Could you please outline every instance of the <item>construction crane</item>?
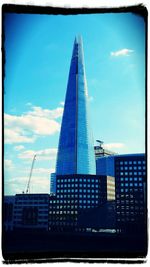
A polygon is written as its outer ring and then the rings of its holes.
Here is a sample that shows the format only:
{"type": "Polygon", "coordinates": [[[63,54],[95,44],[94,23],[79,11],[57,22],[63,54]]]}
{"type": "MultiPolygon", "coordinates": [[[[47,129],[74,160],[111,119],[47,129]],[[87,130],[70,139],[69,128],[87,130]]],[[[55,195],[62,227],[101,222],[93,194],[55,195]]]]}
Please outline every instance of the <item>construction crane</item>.
{"type": "Polygon", "coordinates": [[[29,193],[30,193],[30,183],[32,175],[33,167],[34,167],[34,163],[36,159],[36,153],[33,158],[30,172],[29,177],[28,184],[27,185],[26,194],[29,193]]]}

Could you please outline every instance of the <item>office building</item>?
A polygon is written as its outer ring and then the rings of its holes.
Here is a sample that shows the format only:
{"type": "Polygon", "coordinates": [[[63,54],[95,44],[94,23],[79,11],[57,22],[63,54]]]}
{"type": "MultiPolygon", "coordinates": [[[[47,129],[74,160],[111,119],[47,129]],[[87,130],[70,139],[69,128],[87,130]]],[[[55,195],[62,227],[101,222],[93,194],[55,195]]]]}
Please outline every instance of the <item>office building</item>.
{"type": "Polygon", "coordinates": [[[56,196],[50,198],[50,210],[49,215],[50,230],[56,229],[56,225],[58,230],[62,229],[63,231],[76,228],[77,232],[79,230],[85,231],[86,227],[83,228],[79,227],[79,219],[84,212],[91,212],[91,210],[99,207],[103,207],[106,202],[111,201],[115,199],[115,186],[114,177],[107,176],[85,175],[79,175],[73,174],[75,175],[58,175],[57,178],[56,192],[56,196]]]}
{"type": "Polygon", "coordinates": [[[15,198],[13,217],[14,224],[13,225],[14,229],[25,229],[44,230],[48,230],[48,224],[49,204],[49,194],[17,194],[16,193],[15,198]]]}
{"type": "Polygon", "coordinates": [[[56,168],[56,175],[75,174],[88,174],[92,175],[96,174],[96,170],[93,139],[90,125],[89,114],[89,109],[87,85],[85,73],[84,60],[82,40],[81,37],[75,38],[72,56],[68,81],[66,96],[62,121],[60,136],[58,150],[56,168]]]}
{"type": "Polygon", "coordinates": [[[50,180],[50,194],[54,194],[55,196],[56,192],[56,173],[51,173],[50,180]]]}
{"type": "Polygon", "coordinates": [[[118,229],[122,232],[133,232],[137,233],[143,232],[146,228],[146,213],[147,213],[146,209],[147,205],[146,194],[146,160],[144,154],[130,154],[128,155],[122,155],[115,157],[115,166],[116,188],[116,216],[118,229]]]}
{"type": "Polygon", "coordinates": [[[95,156],[96,160],[101,157],[113,155],[117,154],[116,153],[107,149],[106,150],[103,146],[103,141],[97,140],[96,140],[98,144],[95,146],[94,147],[95,156]]]}
{"type": "Polygon", "coordinates": [[[91,209],[98,208],[109,200],[115,200],[115,186],[114,177],[104,175],[102,176],[96,175],[96,166],[93,141],[89,118],[88,96],[86,79],[85,74],[83,50],[82,39],[79,37],[75,39],[72,56],[67,89],[60,135],[56,167],[56,196],[50,199],[50,210],[49,214],[50,226],[50,230],[58,229],[63,231],[71,229],[78,231],[80,227],[78,224],[78,219],[85,210],[90,211],[91,209]]]}
{"type": "Polygon", "coordinates": [[[4,199],[4,204],[3,209],[4,213],[3,222],[4,230],[7,231],[12,231],[13,229],[13,214],[14,210],[15,196],[5,196],[4,199]]]}
{"type": "Polygon", "coordinates": [[[146,217],[147,213],[146,209],[147,205],[146,187],[146,161],[145,154],[126,154],[124,155],[119,155],[109,156],[97,159],[96,163],[97,169],[97,175],[110,175],[115,177],[116,202],[116,219],[118,231],[124,233],[129,232],[133,232],[146,230],[146,217]]]}

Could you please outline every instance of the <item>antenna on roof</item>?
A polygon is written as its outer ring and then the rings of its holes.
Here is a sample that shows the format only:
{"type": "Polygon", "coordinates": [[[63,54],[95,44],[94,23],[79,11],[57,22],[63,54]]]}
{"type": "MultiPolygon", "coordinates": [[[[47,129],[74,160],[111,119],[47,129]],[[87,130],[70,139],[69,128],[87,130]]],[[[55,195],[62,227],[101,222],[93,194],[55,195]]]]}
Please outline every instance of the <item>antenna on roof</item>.
{"type": "Polygon", "coordinates": [[[96,142],[98,142],[100,147],[101,149],[104,142],[100,140],[96,140],[96,142]]]}

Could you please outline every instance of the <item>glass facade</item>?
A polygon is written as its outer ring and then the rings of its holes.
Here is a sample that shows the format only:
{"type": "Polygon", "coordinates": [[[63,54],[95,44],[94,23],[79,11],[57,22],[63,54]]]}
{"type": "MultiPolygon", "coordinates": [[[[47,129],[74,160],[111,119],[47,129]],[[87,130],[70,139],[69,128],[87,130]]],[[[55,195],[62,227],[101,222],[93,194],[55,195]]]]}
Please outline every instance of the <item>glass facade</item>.
{"type": "Polygon", "coordinates": [[[96,174],[96,170],[95,161],[93,140],[92,133],[89,123],[90,123],[89,116],[88,98],[87,85],[86,81],[84,64],[83,51],[82,41],[81,36],[75,39],[72,57],[71,62],[69,75],[67,89],[65,102],[64,111],[61,128],[59,143],[57,158],[56,169],[56,175],[73,174],[96,174]]]}
{"type": "Polygon", "coordinates": [[[56,194],[56,173],[51,173],[50,178],[50,182],[51,180],[50,185],[50,193],[52,194],[56,194]]]}
{"type": "Polygon", "coordinates": [[[139,231],[142,223],[143,225],[146,221],[146,175],[145,170],[146,162],[144,154],[134,154],[136,155],[131,155],[117,156],[115,159],[115,166],[116,188],[116,216],[118,227],[126,230],[129,223],[136,223],[136,227],[132,228],[132,232],[135,228],[135,232],[139,226],[139,231]],[[124,228],[123,225],[125,225],[126,227],[124,228]]]}
{"type": "MultiPolygon", "coordinates": [[[[107,198],[109,194],[107,185],[108,181],[106,176],[88,175],[83,175],[76,174],[72,175],[58,175],[56,182],[56,196],[50,197],[49,221],[49,227],[56,226],[73,226],[77,225],[78,219],[81,214],[90,210],[98,207],[107,202],[107,198]]],[[[109,180],[111,183],[112,178],[109,176],[109,180]]],[[[110,185],[109,188],[110,190],[110,185]]]]}

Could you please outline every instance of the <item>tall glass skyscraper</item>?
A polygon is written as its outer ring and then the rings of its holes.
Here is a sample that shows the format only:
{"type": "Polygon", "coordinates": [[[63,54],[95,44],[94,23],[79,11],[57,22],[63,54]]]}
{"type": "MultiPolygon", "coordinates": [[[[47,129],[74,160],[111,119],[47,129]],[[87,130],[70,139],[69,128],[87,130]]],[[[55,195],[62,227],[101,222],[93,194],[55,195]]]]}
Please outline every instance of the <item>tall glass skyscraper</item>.
{"type": "Polygon", "coordinates": [[[75,38],[72,56],[69,75],[67,89],[62,122],[59,143],[57,158],[56,169],[56,175],[77,174],[96,174],[96,167],[95,160],[93,139],[91,130],[90,125],[88,101],[88,97],[87,84],[85,74],[84,60],[83,51],[82,39],[79,35],[79,37],[75,38]]]}

